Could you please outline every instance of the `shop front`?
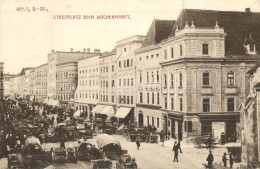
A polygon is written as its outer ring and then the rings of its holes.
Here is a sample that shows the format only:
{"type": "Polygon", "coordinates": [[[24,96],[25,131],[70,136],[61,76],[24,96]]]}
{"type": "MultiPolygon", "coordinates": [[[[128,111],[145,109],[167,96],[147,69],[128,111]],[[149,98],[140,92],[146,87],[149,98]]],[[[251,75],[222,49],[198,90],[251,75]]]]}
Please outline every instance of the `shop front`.
{"type": "Polygon", "coordinates": [[[224,133],[226,142],[237,142],[240,138],[239,130],[240,114],[239,112],[226,113],[220,112],[222,113],[205,113],[199,114],[199,120],[201,124],[201,135],[204,136],[206,135],[215,138],[220,138],[223,133],[224,133]]]}
{"type": "Polygon", "coordinates": [[[163,122],[162,117],[163,117],[161,109],[157,107],[147,106],[140,106],[140,104],[137,108],[137,121],[138,127],[142,127],[151,125],[157,128],[157,131],[161,131],[163,128],[163,122]]]}
{"type": "MultiPolygon", "coordinates": [[[[175,112],[169,111],[167,112],[168,118],[168,120],[165,119],[164,121],[167,121],[167,124],[165,126],[167,126],[167,128],[165,127],[165,130],[169,131],[170,129],[170,136],[171,138],[175,138],[175,139],[177,138],[182,140],[183,136],[183,113],[179,112],[175,112]]],[[[166,118],[166,117],[167,116],[163,117],[166,118]]]]}

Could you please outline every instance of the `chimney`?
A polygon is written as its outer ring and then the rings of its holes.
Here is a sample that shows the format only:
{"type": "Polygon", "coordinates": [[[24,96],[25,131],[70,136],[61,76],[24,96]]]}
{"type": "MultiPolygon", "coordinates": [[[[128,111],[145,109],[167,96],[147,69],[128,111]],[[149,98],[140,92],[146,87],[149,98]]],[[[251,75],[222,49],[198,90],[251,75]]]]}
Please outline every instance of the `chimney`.
{"type": "Polygon", "coordinates": [[[100,49],[94,49],[94,53],[100,53],[100,49]]]}
{"type": "Polygon", "coordinates": [[[245,8],[245,12],[251,12],[250,8],[245,8]]]}
{"type": "Polygon", "coordinates": [[[70,52],[73,52],[73,48],[72,49],[71,47],[70,52]]]}
{"type": "Polygon", "coordinates": [[[86,48],[83,48],[83,52],[85,53],[86,52],[86,48]]]}
{"type": "Polygon", "coordinates": [[[90,48],[88,48],[87,51],[87,53],[90,53],[90,48]]]}

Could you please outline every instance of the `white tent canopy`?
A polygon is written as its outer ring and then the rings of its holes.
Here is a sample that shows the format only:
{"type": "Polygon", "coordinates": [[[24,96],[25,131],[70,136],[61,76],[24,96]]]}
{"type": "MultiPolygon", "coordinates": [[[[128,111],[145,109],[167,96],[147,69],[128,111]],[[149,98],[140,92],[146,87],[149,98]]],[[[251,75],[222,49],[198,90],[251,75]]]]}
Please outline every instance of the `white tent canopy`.
{"type": "Polygon", "coordinates": [[[72,115],[75,117],[80,117],[80,115],[83,111],[82,110],[78,110],[72,115]]]}
{"type": "Polygon", "coordinates": [[[57,107],[61,107],[60,101],[58,100],[53,100],[51,104],[52,106],[57,107]]]}

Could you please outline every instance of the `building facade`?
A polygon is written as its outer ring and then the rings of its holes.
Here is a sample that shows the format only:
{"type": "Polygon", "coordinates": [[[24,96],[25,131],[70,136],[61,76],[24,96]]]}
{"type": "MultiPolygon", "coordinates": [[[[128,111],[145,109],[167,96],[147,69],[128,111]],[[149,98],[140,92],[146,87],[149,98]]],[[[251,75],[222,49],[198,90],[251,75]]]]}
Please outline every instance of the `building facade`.
{"type": "MultiPolygon", "coordinates": [[[[162,79],[162,111],[166,113],[164,124],[166,130],[171,130],[171,136],[179,138],[185,137],[190,138],[200,135],[208,135],[215,138],[220,138],[221,133],[225,134],[227,142],[233,142],[240,141],[240,114],[237,108],[241,100],[249,91],[249,83],[246,79],[246,73],[254,63],[260,59],[256,54],[255,48],[251,50],[247,46],[246,39],[251,37],[250,32],[255,35],[257,34],[256,30],[252,30],[253,23],[247,25],[248,29],[232,29],[233,23],[225,21],[227,15],[235,20],[239,19],[234,12],[191,10],[183,10],[177,20],[168,39],[162,42],[162,51],[165,60],[161,63],[162,69],[161,73],[162,79]],[[239,32],[239,35],[231,32],[233,31],[239,32]],[[200,20],[203,15],[203,21],[200,20]]],[[[248,17],[246,12],[240,12],[240,17],[248,17]]]]}
{"type": "Polygon", "coordinates": [[[74,97],[74,93],[76,89],[77,85],[78,75],[78,67],[77,62],[67,62],[65,63],[57,64],[57,68],[56,90],[56,95],[59,100],[60,100],[61,104],[65,105],[69,105],[73,106],[74,97]]]}
{"type": "Polygon", "coordinates": [[[78,85],[74,95],[74,102],[76,110],[80,110],[84,111],[88,113],[92,111],[92,110],[99,102],[99,70],[100,72],[99,65],[99,60],[100,54],[96,54],[96,55],[89,56],[80,60],[78,60],[78,85]]]}
{"type": "Polygon", "coordinates": [[[260,90],[260,62],[259,62],[247,72],[247,76],[250,82],[250,93],[241,103],[241,129],[242,137],[241,141],[242,145],[241,164],[241,169],[251,168],[255,168],[260,167],[260,126],[260,90]]]}
{"type": "Polygon", "coordinates": [[[151,126],[155,126],[158,130],[163,130],[163,125],[164,115],[161,110],[162,106],[161,105],[161,66],[162,65],[158,64],[164,60],[160,42],[165,39],[167,39],[170,34],[175,22],[168,20],[154,20],[151,25],[140,49],[135,50],[136,70],[136,104],[136,108],[138,124],[139,127],[151,125],[151,126]]]}
{"type": "MultiPolygon", "coordinates": [[[[103,109],[98,112],[97,107],[95,113],[103,114],[101,116],[105,117],[103,118],[114,116],[116,108],[116,51],[115,49],[110,52],[103,52],[99,59],[99,104],[100,110],[103,106],[103,109]]],[[[109,119],[110,118],[106,119],[109,120],[109,119]]]]}
{"type": "Polygon", "coordinates": [[[10,87],[11,83],[10,85],[11,81],[10,80],[14,75],[7,73],[9,74],[4,74],[4,96],[8,96],[11,95],[11,91],[9,90],[11,90],[10,87]]]}
{"type": "Polygon", "coordinates": [[[116,81],[116,88],[117,108],[116,117],[119,117],[123,119],[127,119],[126,124],[129,121],[137,123],[136,114],[136,93],[135,89],[136,83],[136,67],[135,69],[136,62],[135,55],[134,51],[140,48],[144,40],[145,36],[139,36],[137,35],[118,41],[116,45],[116,81]]]}
{"type": "Polygon", "coordinates": [[[77,51],[78,52],[74,52],[72,48],[71,48],[70,52],[56,51],[52,50],[51,53],[48,54],[48,73],[47,92],[47,96],[50,98],[57,98],[56,93],[56,89],[57,85],[56,83],[57,65],[60,64],[70,62],[74,62],[78,60],[79,59],[85,58],[89,56],[96,55],[94,54],[100,53],[100,51],[99,49],[95,49],[94,52],[90,52],[90,50],[89,48],[86,52],[86,49],[83,49],[83,52],[77,51]]]}
{"type": "Polygon", "coordinates": [[[33,95],[32,93],[31,97],[32,95],[34,99],[39,102],[44,100],[47,96],[47,81],[48,67],[47,63],[42,65],[41,65],[35,68],[34,69],[32,73],[34,77],[30,82],[32,86],[33,95]]]}

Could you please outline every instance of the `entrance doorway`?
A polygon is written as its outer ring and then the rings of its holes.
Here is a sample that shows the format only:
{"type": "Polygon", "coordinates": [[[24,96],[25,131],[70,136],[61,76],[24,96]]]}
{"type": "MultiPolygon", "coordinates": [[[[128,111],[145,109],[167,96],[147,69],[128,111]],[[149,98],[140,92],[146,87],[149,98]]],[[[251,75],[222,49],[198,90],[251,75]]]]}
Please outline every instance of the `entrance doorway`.
{"type": "Polygon", "coordinates": [[[226,136],[227,142],[236,142],[236,122],[234,121],[228,121],[230,122],[226,122],[226,136]]]}
{"type": "Polygon", "coordinates": [[[138,122],[139,127],[143,127],[143,114],[141,113],[139,113],[138,117],[138,121],[139,123],[138,122]]]}
{"type": "Polygon", "coordinates": [[[164,115],[164,124],[163,129],[164,131],[168,131],[168,124],[167,123],[168,119],[166,115],[164,115]]]}

